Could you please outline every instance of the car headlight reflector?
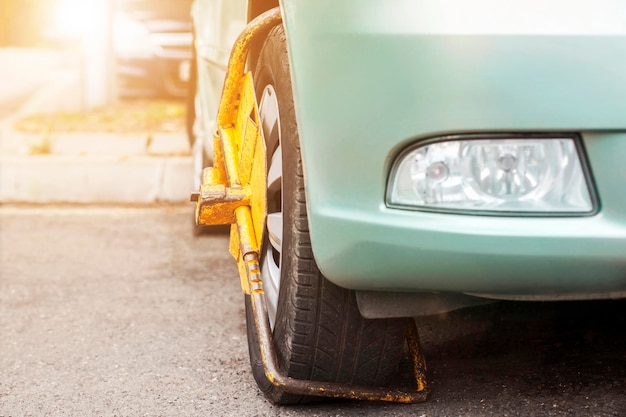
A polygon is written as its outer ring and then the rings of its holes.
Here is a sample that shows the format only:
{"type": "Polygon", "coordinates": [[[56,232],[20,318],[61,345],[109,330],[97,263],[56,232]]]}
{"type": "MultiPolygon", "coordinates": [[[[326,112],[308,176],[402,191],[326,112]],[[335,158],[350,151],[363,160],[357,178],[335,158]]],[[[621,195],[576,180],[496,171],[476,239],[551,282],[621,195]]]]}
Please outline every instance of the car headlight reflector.
{"type": "Polygon", "coordinates": [[[453,139],[419,144],[400,155],[393,167],[388,187],[387,204],[392,207],[432,210],[467,210],[493,212],[562,213],[590,213],[594,208],[576,143],[573,138],[528,137],[524,138],[476,138],[457,140],[453,139]]]}

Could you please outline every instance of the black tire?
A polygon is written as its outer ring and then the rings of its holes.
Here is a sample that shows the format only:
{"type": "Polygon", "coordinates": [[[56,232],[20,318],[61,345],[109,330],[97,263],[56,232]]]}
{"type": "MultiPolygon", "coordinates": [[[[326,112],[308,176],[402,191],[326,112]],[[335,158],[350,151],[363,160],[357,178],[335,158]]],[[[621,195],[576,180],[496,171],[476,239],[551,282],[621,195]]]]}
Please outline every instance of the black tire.
{"type": "MultiPolygon", "coordinates": [[[[344,383],[365,386],[386,386],[398,370],[398,365],[403,353],[408,319],[366,320],[359,313],[354,292],[339,287],[326,280],[317,267],[312,252],[309,235],[303,173],[288,63],[284,30],[279,25],[270,32],[263,46],[255,73],[255,88],[258,96],[267,85],[272,85],[276,93],[280,114],[280,125],[283,175],[282,196],[283,227],[280,289],[273,333],[280,369],[288,376],[299,379],[344,383]]],[[[258,385],[268,400],[278,404],[292,404],[314,400],[314,398],[288,394],[270,383],[264,373],[252,316],[250,297],[246,296],[245,303],[249,351],[253,375],[258,385]]],[[[271,148],[276,149],[277,144],[267,144],[269,156],[271,148]]]]}

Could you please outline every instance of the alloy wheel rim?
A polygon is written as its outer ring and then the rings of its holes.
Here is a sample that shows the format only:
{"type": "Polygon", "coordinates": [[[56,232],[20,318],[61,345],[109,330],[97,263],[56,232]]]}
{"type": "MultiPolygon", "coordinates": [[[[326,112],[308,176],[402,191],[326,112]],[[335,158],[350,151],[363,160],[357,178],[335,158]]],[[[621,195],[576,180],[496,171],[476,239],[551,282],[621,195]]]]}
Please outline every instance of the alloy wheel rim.
{"type": "Polygon", "coordinates": [[[267,203],[266,237],[262,249],[261,270],[270,324],[273,330],[275,322],[280,288],[283,226],[282,185],[282,160],[280,116],[276,93],[272,85],[267,85],[264,90],[260,101],[259,110],[260,125],[264,135],[268,157],[267,187],[268,205],[267,203]]]}

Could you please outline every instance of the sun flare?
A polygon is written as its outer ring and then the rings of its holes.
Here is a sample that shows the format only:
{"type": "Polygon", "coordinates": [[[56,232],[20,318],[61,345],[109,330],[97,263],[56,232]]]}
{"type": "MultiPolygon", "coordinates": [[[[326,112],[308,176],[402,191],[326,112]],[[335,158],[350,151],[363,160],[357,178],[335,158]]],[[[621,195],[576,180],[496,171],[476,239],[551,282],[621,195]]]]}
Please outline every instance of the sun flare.
{"type": "Polygon", "coordinates": [[[55,32],[64,37],[79,37],[88,36],[95,31],[99,31],[106,23],[106,10],[102,9],[106,7],[106,0],[59,0],[55,8],[53,24],[55,29],[55,32]]]}

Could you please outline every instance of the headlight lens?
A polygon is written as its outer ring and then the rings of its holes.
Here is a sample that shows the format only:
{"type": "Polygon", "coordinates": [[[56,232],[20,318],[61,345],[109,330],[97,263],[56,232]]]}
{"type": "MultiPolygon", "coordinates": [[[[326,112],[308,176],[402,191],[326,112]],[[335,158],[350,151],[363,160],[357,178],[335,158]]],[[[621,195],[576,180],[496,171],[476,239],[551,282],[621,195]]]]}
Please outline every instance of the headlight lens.
{"type": "Polygon", "coordinates": [[[419,145],[402,154],[394,165],[390,179],[387,201],[389,206],[423,209],[464,210],[506,212],[565,213],[588,213],[594,209],[574,138],[532,138],[524,138],[449,140],[419,145]]]}

